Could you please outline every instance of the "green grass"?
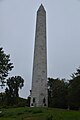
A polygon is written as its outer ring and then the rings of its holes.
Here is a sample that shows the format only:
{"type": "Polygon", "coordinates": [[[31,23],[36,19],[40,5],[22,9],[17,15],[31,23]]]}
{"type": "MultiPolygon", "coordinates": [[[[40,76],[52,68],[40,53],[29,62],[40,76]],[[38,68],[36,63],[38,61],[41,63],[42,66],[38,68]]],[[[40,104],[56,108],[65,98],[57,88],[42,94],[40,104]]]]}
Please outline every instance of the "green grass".
{"type": "Polygon", "coordinates": [[[66,110],[61,109],[47,108],[29,108],[26,107],[22,108],[14,108],[4,109],[0,109],[1,112],[2,110],[2,113],[0,113],[0,120],[80,120],[80,111],[76,111],[66,110]]]}

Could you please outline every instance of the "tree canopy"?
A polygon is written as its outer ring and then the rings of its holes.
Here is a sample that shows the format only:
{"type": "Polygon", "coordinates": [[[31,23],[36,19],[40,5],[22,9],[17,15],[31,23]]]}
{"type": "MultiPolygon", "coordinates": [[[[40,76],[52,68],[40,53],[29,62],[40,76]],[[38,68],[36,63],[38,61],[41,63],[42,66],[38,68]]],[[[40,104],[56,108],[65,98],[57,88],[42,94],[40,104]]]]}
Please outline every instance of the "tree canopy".
{"type": "Polygon", "coordinates": [[[20,76],[14,76],[16,77],[11,77],[7,79],[7,83],[8,89],[7,87],[8,91],[10,91],[11,96],[15,97],[19,97],[19,93],[18,95],[19,89],[21,89],[24,85],[24,79],[20,76]]]}
{"type": "Polygon", "coordinates": [[[72,78],[69,82],[68,93],[68,102],[69,106],[73,109],[80,109],[80,66],[77,70],[76,68],[76,72],[72,74],[72,78]]]}
{"type": "Polygon", "coordinates": [[[48,81],[48,95],[49,103],[49,107],[55,107],[62,108],[66,108],[67,106],[67,96],[66,98],[67,92],[67,84],[64,80],[60,80],[58,77],[57,79],[49,78],[48,81]]]}
{"type": "Polygon", "coordinates": [[[7,76],[8,76],[9,72],[10,71],[11,71],[13,67],[13,63],[10,62],[10,55],[6,55],[4,52],[2,47],[0,47],[0,78],[1,86],[5,84],[3,83],[6,81],[4,81],[7,76]]]}
{"type": "Polygon", "coordinates": [[[7,84],[8,88],[7,86],[5,90],[6,96],[6,100],[7,104],[14,104],[15,103],[16,105],[17,101],[18,97],[19,99],[19,89],[21,89],[24,85],[24,79],[20,76],[14,76],[16,77],[11,77],[7,79],[7,84]]]}

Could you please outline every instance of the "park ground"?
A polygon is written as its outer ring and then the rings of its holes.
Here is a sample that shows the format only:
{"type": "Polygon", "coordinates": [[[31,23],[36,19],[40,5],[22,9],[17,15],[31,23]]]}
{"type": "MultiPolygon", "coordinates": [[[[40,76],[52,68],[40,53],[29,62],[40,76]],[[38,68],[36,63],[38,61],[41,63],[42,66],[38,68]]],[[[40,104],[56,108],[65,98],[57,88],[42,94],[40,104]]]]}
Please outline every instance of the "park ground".
{"type": "Polygon", "coordinates": [[[6,108],[6,109],[4,108],[0,109],[0,120],[80,120],[80,111],[75,111],[62,109],[50,108],[31,108],[24,107],[20,108],[6,108]]]}

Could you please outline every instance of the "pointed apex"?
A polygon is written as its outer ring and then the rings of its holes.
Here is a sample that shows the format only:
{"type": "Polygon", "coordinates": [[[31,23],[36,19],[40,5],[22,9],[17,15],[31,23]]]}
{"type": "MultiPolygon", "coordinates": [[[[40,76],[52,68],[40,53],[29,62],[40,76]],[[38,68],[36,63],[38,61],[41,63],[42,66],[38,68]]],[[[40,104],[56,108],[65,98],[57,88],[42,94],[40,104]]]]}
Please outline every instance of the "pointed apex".
{"type": "Polygon", "coordinates": [[[41,10],[45,11],[44,6],[41,4],[38,10],[38,11],[42,11],[41,10]]]}
{"type": "Polygon", "coordinates": [[[42,5],[41,3],[40,8],[44,8],[43,3],[42,5]]]}

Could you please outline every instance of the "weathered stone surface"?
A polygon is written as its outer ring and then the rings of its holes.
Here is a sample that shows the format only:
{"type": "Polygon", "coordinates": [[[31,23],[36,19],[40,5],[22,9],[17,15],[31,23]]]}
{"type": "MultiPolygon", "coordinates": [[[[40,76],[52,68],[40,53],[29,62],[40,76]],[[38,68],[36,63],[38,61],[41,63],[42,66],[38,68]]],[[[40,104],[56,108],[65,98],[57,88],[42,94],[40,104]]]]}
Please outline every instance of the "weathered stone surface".
{"type": "Polygon", "coordinates": [[[36,29],[35,39],[34,54],[33,68],[32,81],[31,99],[31,101],[30,106],[34,106],[39,107],[48,106],[48,99],[47,84],[47,52],[46,37],[46,12],[43,6],[44,5],[41,5],[38,10],[37,13],[36,29]]]}

